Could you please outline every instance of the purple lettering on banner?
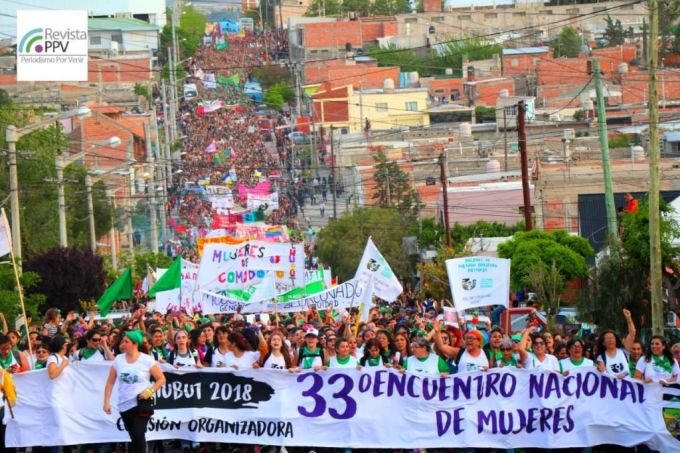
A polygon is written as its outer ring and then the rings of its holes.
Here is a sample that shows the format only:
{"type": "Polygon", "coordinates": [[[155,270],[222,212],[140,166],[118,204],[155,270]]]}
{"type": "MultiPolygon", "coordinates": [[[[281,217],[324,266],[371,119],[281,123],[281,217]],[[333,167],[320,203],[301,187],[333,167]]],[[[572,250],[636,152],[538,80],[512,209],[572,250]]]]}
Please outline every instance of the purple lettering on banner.
{"type": "Polygon", "coordinates": [[[322,416],[326,408],[326,403],[323,397],[318,393],[323,386],[323,379],[319,374],[312,372],[301,375],[297,377],[297,382],[302,383],[310,376],[312,380],[312,384],[310,388],[302,393],[302,397],[310,397],[314,401],[314,405],[311,411],[308,411],[304,406],[300,405],[298,407],[298,411],[301,415],[312,418],[322,416]]]}
{"type": "Polygon", "coordinates": [[[339,399],[343,400],[345,404],[345,408],[344,412],[339,412],[334,408],[329,408],[329,414],[332,418],[343,420],[351,418],[356,414],[357,408],[357,404],[355,400],[349,396],[350,393],[354,387],[353,380],[349,376],[342,374],[335,374],[328,380],[329,386],[340,380],[344,381],[343,387],[337,392],[332,395],[334,399],[339,399]]]}

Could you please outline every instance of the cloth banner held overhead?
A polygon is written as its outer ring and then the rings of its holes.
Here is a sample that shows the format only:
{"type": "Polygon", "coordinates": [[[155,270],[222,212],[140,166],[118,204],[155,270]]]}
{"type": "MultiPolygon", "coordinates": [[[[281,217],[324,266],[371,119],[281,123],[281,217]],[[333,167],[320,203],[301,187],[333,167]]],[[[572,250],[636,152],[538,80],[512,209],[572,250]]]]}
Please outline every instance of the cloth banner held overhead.
{"type": "MultiPolygon", "coordinates": [[[[609,377],[594,370],[573,371],[569,377],[541,370],[495,370],[481,373],[459,374],[443,378],[403,373],[388,369],[330,369],[322,373],[259,369],[239,371],[210,368],[182,372],[163,364],[167,384],[157,392],[155,413],[149,422],[147,440],[182,439],[204,442],[239,443],[284,446],[311,446],[325,448],[373,448],[376,444],[388,449],[459,448],[562,448],[585,447],[614,442],[628,446],[645,443],[652,449],[667,452],[680,450],[680,443],[666,429],[677,420],[664,421],[664,408],[674,404],[663,400],[665,393],[678,391],[657,385],[609,377]],[[396,414],[387,421],[375,414],[396,414]]],[[[113,412],[107,416],[100,407],[110,364],[77,362],[65,369],[58,379],[50,380],[46,370],[15,374],[13,378],[19,395],[13,418],[8,418],[6,441],[8,447],[46,446],[122,442],[129,440],[116,406],[118,399],[115,389],[112,398],[113,412]]]]}
{"type": "Polygon", "coordinates": [[[271,183],[268,181],[258,183],[255,187],[248,187],[241,183],[237,183],[237,188],[238,196],[243,200],[247,200],[248,194],[252,194],[258,196],[263,196],[271,194],[271,183]]]}
{"type": "Polygon", "coordinates": [[[362,257],[355,275],[355,279],[359,280],[367,287],[370,279],[373,289],[373,294],[382,299],[389,302],[394,302],[403,291],[401,284],[385,259],[375,245],[370,237],[369,237],[362,257]]]}
{"type": "Polygon", "coordinates": [[[209,244],[205,246],[201,259],[198,278],[198,289],[210,291],[220,291],[228,289],[240,289],[261,282],[266,276],[268,271],[275,271],[276,280],[290,281],[295,286],[304,286],[304,246],[300,244],[267,242],[261,241],[249,241],[238,244],[209,244]]]}
{"type": "Polygon", "coordinates": [[[255,210],[266,207],[265,211],[268,212],[275,210],[279,208],[279,200],[278,191],[270,194],[264,195],[259,195],[251,193],[247,193],[247,205],[248,209],[255,210]]]}
{"type": "Polygon", "coordinates": [[[350,280],[341,284],[316,294],[298,299],[283,302],[273,303],[260,302],[254,303],[247,303],[213,293],[202,292],[200,298],[200,310],[205,314],[224,314],[235,313],[239,308],[242,313],[254,313],[271,312],[286,313],[306,311],[313,306],[321,312],[328,309],[337,310],[350,308],[353,303],[356,307],[362,299],[365,288],[355,280],[350,280]]]}
{"type": "Polygon", "coordinates": [[[487,257],[466,257],[446,260],[446,265],[454,306],[460,312],[469,309],[493,305],[501,305],[508,306],[509,298],[510,266],[510,260],[506,259],[487,257]]]}

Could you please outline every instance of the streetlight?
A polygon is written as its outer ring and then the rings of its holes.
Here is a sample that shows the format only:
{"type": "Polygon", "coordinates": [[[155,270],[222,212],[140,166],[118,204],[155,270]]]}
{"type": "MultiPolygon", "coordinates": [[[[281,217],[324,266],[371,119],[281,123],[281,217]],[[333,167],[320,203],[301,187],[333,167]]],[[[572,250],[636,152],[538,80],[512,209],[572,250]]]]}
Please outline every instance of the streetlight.
{"type": "Polygon", "coordinates": [[[13,125],[8,125],[6,131],[6,140],[8,144],[8,157],[10,184],[11,222],[13,248],[14,254],[18,262],[18,271],[21,272],[21,259],[22,255],[21,244],[20,217],[20,206],[17,165],[16,152],[16,144],[21,137],[62,120],[77,116],[81,119],[91,114],[91,110],[87,107],[83,106],[76,109],[51,117],[34,122],[21,128],[17,128],[13,125]]]}

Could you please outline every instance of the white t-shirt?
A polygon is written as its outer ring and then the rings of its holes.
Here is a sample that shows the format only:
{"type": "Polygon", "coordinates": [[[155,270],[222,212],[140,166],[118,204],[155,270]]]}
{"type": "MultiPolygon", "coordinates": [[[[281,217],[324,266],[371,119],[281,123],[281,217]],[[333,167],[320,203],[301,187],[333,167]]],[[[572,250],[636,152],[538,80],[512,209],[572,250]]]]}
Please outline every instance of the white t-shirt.
{"type": "Polygon", "coordinates": [[[523,363],[524,369],[542,369],[546,370],[559,372],[560,368],[558,359],[552,354],[545,354],[543,361],[538,360],[538,358],[532,353],[528,353],[528,358],[523,363]]]}
{"type": "Polygon", "coordinates": [[[67,360],[65,358],[61,358],[59,355],[52,353],[48,357],[45,368],[49,368],[49,366],[52,362],[58,366],[62,363],[63,360],[67,360]]]}
{"type": "Polygon", "coordinates": [[[216,348],[213,352],[211,366],[214,367],[222,367],[226,365],[227,361],[227,356],[232,353],[230,351],[226,351],[225,353],[220,352],[218,348],[216,348]]]}
{"type": "Polygon", "coordinates": [[[559,361],[560,368],[562,372],[570,371],[579,368],[594,368],[594,362],[590,359],[583,357],[580,363],[574,363],[570,358],[566,358],[559,361]]]}
{"type": "Polygon", "coordinates": [[[143,391],[151,387],[150,374],[151,367],[156,363],[152,356],[141,353],[138,358],[134,363],[128,363],[125,354],[120,354],[113,360],[113,368],[116,370],[117,376],[119,401],[118,408],[121,413],[131,409],[137,406],[137,396],[143,391]]]}
{"type": "Polygon", "coordinates": [[[628,358],[624,351],[618,347],[613,358],[605,351],[606,358],[604,358],[602,354],[597,356],[597,363],[604,363],[605,367],[605,374],[616,376],[622,374],[629,377],[628,358]]]}
{"type": "Polygon", "coordinates": [[[654,363],[653,359],[648,362],[644,354],[638,361],[636,365],[636,371],[640,371],[644,378],[651,378],[654,382],[658,382],[662,380],[667,380],[674,376],[680,375],[680,370],[677,361],[673,360],[672,365],[673,365],[671,373],[669,373],[661,367],[654,363]]]}
{"type": "Polygon", "coordinates": [[[330,358],[329,363],[329,368],[356,368],[359,363],[356,357],[348,355],[346,363],[341,363],[337,360],[337,355],[330,358]]]}
{"type": "Polygon", "coordinates": [[[462,354],[458,363],[458,373],[463,373],[481,371],[483,367],[487,369],[489,368],[489,362],[487,357],[483,350],[480,350],[480,354],[476,357],[469,354],[467,350],[464,350],[463,354],[462,354]]]}
{"type": "Polygon", "coordinates": [[[80,351],[79,350],[76,354],[77,359],[78,357],[78,360],[92,362],[101,362],[106,361],[106,357],[102,354],[101,350],[98,349],[93,355],[86,359],[85,357],[81,355],[80,351]]]}
{"type": "Polygon", "coordinates": [[[272,352],[263,364],[263,368],[270,369],[287,369],[287,368],[283,354],[275,356],[272,352]]]}
{"type": "Polygon", "coordinates": [[[251,369],[253,363],[258,361],[260,357],[260,351],[244,351],[242,357],[237,357],[231,352],[226,355],[226,364],[227,368],[231,368],[236,364],[238,370],[251,369]]]}
{"type": "Polygon", "coordinates": [[[196,365],[197,361],[196,357],[192,353],[192,351],[190,351],[183,355],[177,352],[174,353],[174,359],[172,364],[177,367],[192,367],[196,365]]]}

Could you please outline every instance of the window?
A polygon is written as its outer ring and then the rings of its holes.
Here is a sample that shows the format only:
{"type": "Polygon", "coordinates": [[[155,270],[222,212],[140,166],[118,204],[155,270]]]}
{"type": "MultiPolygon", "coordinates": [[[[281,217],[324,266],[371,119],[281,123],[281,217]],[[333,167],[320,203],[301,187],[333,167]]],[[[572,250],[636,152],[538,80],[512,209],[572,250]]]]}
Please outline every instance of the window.
{"type": "Polygon", "coordinates": [[[451,93],[450,97],[452,101],[458,100],[461,97],[460,92],[458,89],[453,89],[452,91],[451,89],[451,93]]]}
{"type": "Polygon", "coordinates": [[[376,103],[375,106],[376,112],[387,112],[388,110],[388,104],[386,103],[376,103]]]}
{"type": "Polygon", "coordinates": [[[517,112],[517,107],[516,105],[512,105],[510,106],[505,106],[504,108],[506,117],[512,117],[516,116],[517,112]]]}
{"type": "Polygon", "coordinates": [[[512,58],[511,61],[511,67],[518,67],[519,65],[519,58],[512,58]]]}
{"type": "Polygon", "coordinates": [[[89,41],[90,45],[101,45],[101,36],[90,36],[90,37],[89,41]]]}
{"type": "Polygon", "coordinates": [[[113,33],[111,36],[111,41],[116,42],[120,44],[122,44],[122,34],[120,33],[113,33]]]}
{"type": "Polygon", "coordinates": [[[405,110],[410,111],[418,111],[418,105],[417,101],[415,102],[406,102],[405,105],[405,110]]]}

